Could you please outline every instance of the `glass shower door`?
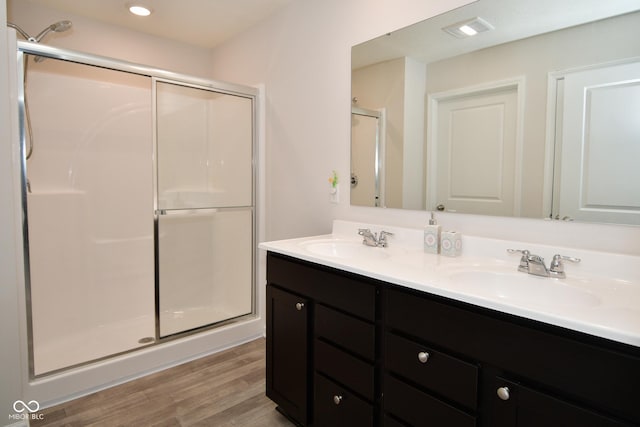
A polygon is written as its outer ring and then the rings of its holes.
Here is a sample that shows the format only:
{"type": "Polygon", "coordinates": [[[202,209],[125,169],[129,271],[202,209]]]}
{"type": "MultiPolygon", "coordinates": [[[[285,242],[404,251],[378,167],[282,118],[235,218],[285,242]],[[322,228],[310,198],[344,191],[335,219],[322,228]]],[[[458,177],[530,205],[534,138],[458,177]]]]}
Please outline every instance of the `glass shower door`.
{"type": "Polygon", "coordinates": [[[253,99],[201,87],[180,85],[157,80],[156,84],[157,134],[157,238],[158,264],[157,269],[159,336],[163,337],[218,323],[252,313],[253,309],[253,237],[254,233],[253,158],[253,99]]]}
{"type": "Polygon", "coordinates": [[[52,58],[39,62],[29,58],[28,102],[30,107],[32,156],[26,163],[28,228],[28,297],[30,313],[31,359],[32,375],[37,376],[131,350],[152,343],[155,332],[154,305],[154,228],[150,212],[153,207],[151,105],[151,78],[52,58]]]}

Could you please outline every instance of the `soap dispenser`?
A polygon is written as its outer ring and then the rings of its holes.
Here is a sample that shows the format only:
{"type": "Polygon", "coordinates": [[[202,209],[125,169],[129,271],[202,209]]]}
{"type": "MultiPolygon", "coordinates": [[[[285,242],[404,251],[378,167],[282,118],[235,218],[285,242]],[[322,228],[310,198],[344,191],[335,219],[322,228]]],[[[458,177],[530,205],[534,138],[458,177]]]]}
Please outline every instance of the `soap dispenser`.
{"type": "Polygon", "coordinates": [[[441,226],[437,224],[437,222],[434,217],[434,212],[431,212],[431,216],[428,223],[424,229],[424,252],[427,253],[438,254],[440,251],[440,242],[441,226]]]}

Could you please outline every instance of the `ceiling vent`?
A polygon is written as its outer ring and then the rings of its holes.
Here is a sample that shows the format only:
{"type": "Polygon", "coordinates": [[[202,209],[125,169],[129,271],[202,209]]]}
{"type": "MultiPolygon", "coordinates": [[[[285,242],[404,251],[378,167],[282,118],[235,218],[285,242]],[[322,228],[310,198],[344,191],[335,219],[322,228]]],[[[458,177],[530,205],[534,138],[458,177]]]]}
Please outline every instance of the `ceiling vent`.
{"type": "Polygon", "coordinates": [[[446,27],[442,28],[442,30],[458,38],[464,38],[476,35],[476,34],[495,29],[494,27],[486,21],[479,17],[475,17],[475,18],[453,24],[446,27]]]}

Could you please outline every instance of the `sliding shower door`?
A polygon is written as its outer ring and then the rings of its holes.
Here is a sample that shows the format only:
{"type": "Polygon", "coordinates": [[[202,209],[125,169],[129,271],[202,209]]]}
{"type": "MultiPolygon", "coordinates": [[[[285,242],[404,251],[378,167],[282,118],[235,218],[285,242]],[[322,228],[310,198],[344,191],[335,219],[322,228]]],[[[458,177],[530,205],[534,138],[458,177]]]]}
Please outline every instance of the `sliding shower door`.
{"type": "Polygon", "coordinates": [[[154,312],[153,197],[151,78],[49,58],[38,62],[29,56],[27,93],[30,130],[26,132],[26,201],[28,224],[28,294],[32,345],[31,362],[33,375],[43,374],[137,348],[154,341],[155,330],[154,312]]]}
{"type": "Polygon", "coordinates": [[[222,92],[202,87],[157,80],[155,85],[156,113],[157,199],[156,219],[157,271],[157,310],[159,318],[159,336],[163,337],[222,322],[252,313],[253,309],[254,206],[253,135],[253,99],[245,96],[222,92]]]}

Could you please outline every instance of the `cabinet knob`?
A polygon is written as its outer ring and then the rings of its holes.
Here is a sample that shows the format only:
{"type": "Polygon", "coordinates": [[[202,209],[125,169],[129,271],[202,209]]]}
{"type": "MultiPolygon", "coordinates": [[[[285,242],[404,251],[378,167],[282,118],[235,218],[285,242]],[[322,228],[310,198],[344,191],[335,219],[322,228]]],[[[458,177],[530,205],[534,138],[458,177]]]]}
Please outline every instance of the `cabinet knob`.
{"type": "Polygon", "coordinates": [[[500,399],[505,401],[509,399],[510,395],[510,392],[508,387],[499,387],[497,390],[497,394],[500,399]]]}
{"type": "Polygon", "coordinates": [[[301,311],[303,309],[305,304],[301,302],[297,302],[295,306],[298,311],[301,311]]]}
{"type": "Polygon", "coordinates": [[[419,352],[418,355],[418,359],[421,363],[425,363],[428,361],[429,357],[430,356],[428,352],[419,352]]]}
{"type": "Polygon", "coordinates": [[[341,402],[343,398],[341,395],[334,395],[333,400],[333,402],[337,405],[339,405],[341,402]]]}

